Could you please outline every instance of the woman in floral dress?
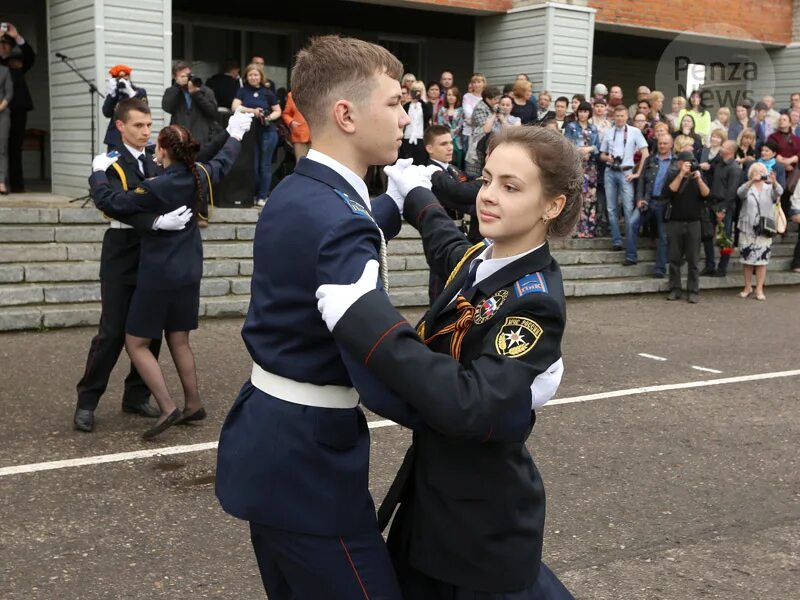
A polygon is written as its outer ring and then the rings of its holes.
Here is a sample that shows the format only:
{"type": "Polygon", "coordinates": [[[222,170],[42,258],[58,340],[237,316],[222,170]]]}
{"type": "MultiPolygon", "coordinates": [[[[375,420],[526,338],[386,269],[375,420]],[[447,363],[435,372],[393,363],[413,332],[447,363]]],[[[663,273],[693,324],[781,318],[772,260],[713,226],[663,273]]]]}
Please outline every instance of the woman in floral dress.
{"type": "Polygon", "coordinates": [[[452,86],[447,91],[445,99],[445,103],[439,110],[437,117],[438,124],[449,128],[452,137],[454,149],[453,153],[452,164],[456,165],[459,169],[463,167],[463,162],[465,151],[463,145],[462,131],[464,123],[464,118],[463,109],[461,105],[461,97],[458,87],[452,86]]]}
{"type": "Polygon", "coordinates": [[[582,208],[575,235],[580,238],[592,238],[596,236],[597,219],[597,158],[599,151],[599,136],[596,126],[589,120],[592,114],[592,107],[589,103],[584,101],[577,107],[577,120],[569,122],[566,126],[564,133],[565,137],[575,144],[583,160],[583,175],[582,208]]]}

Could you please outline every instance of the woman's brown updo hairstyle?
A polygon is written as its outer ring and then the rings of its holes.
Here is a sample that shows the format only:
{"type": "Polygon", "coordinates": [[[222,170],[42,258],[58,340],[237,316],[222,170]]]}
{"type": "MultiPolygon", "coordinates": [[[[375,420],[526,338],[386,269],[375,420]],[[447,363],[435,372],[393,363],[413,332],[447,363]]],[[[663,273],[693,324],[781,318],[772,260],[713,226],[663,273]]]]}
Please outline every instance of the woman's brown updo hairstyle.
{"type": "Polygon", "coordinates": [[[160,131],[157,139],[159,147],[164,149],[172,162],[185,164],[191,170],[195,180],[196,196],[196,205],[193,210],[196,217],[202,204],[203,192],[201,181],[196,165],[196,157],[201,144],[193,138],[187,129],[179,125],[169,125],[160,131]]]}

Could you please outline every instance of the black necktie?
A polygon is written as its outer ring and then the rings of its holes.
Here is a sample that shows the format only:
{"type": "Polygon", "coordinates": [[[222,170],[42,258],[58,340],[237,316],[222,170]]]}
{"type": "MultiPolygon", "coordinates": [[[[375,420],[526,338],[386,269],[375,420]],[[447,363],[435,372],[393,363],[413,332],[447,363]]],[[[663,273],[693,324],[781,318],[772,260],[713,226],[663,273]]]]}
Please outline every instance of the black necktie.
{"type": "Polygon", "coordinates": [[[467,277],[461,289],[462,293],[466,291],[472,287],[475,283],[476,276],[479,265],[483,262],[483,259],[476,259],[471,266],[467,277]]]}
{"type": "Polygon", "coordinates": [[[145,154],[143,153],[138,156],[139,168],[141,173],[145,178],[147,175],[147,173],[145,165],[145,154]]]}

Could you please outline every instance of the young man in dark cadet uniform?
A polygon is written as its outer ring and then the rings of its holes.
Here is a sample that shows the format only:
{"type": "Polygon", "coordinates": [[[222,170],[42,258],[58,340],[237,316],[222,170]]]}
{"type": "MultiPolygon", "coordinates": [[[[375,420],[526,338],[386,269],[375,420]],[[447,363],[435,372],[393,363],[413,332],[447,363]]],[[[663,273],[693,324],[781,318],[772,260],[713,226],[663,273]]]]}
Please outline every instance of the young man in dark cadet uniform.
{"type": "Polygon", "coordinates": [[[397,584],[377,523],[368,485],[369,438],[366,423],[339,350],[316,310],[315,290],[321,283],[350,283],[359,277],[365,260],[385,258],[384,243],[399,231],[398,191],[370,200],[363,178],[369,165],[394,163],[408,118],[400,103],[401,63],[382,47],[350,38],[324,35],[300,52],[292,72],[293,97],[311,128],[312,149],[272,193],[256,227],[250,308],[241,334],[254,363],[250,380],[244,384],[222,428],[218,452],[216,493],[225,512],[250,522],[251,539],[269,600],[350,600],[357,598],[400,600],[397,584]]]}
{"type": "MultiPolygon", "coordinates": [[[[74,417],[74,425],[77,430],[91,432],[94,425],[94,412],[124,345],[125,332],[124,327],[129,305],[137,279],[140,235],[151,235],[156,228],[168,230],[182,229],[192,214],[186,211],[176,211],[168,215],[146,214],[135,215],[122,221],[111,219],[103,240],[100,272],[102,312],[97,335],[92,340],[84,374],[77,386],[78,401],[74,417]]],[[[151,134],[152,120],[149,106],[141,99],[127,99],[118,104],[115,113],[115,122],[123,143],[113,149],[120,153],[119,161],[106,171],[110,182],[116,191],[133,190],[146,178],[155,176],[159,170],[145,149],[151,134]]],[[[150,392],[133,365],[126,380],[122,404],[123,411],[149,417],[159,417],[159,408],[149,401],[150,392]]],[[[151,349],[157,357],[161,343],[160,339],[152,341],[151,349]]]]}
{"type": "MultiPolygon", "coordinates": [[[[122,220],[111,219],[103,240],[100,272],[102,313],[97,335],[92,339],[84,373],[77,386],[78,399],[73,421],[78,431],[91,432],[94,425],[94,412],[124,345],[126,317],[137,279],[141,235],[157,235],[156,230],[182,230],[192,216],[191,211],[184,207],[164,215],[152,214],[137,214],[122,220]]],[[[140,99],[132,98],[120,102],[115,109],[115,123],[124,143],[114,148],[120,154],[119,160],[105,171],[112,186],[116,191],[134,190],[143,180],[160,174],[162,170],[145,151],[151,133],[152,121],[149,105],[140,99]]],[[[147,417],[158,417],[161,411],[149,400],[150,392],[132,364],[126,380],[122,404],[123,411],[147,417]]],[[[223,132],[201,153],[212,156],[228,137],[227,132],[223,132]]],[[[151,343],[152,353],[157,357],[162,342],[159,338],[151,343]]]]}

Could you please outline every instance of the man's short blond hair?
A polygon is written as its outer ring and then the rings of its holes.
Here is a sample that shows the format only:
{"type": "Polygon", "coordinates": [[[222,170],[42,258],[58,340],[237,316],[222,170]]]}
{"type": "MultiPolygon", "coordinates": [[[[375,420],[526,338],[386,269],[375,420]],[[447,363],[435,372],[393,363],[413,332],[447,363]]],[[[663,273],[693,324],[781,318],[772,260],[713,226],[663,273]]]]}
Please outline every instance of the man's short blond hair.
{"type": "Polygon", "coordinates": [[[403,64],[387,50],[381,46],[358,39],[333,35],[312,38],[308,46],[298,53],[291,77],[292,94],[298,108],[312,128],[324,126],[328,118],[331,104],[338,99],[360,102],[368,98],[374,86],[374,78],[383,73],[398,81],[403,73],[403,64]]]}

